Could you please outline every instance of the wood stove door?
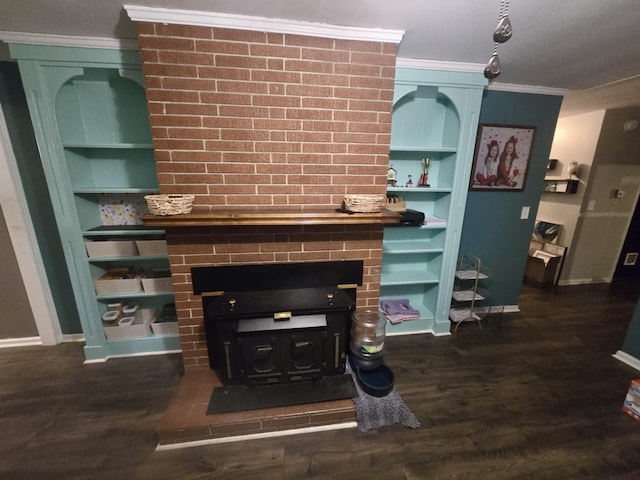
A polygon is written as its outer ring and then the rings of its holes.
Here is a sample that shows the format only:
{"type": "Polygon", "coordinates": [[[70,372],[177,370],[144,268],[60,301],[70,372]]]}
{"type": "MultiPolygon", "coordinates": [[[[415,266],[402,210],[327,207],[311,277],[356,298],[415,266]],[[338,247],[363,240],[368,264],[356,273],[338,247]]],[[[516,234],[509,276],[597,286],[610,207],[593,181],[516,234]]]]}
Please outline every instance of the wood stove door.
{"type": "Polygon", "coordinates": [[[281,335],[257,334],[245,334],[239,339],[239,343],[242,354],[242,377],[249,381],[249,383],[278,383],[282,382],[283,365],[282,364],[282,340],[281,335]]]}
{"type": "Polygon", "coordinates": [[[298,381],[322,378],[323,374],[323,341],[324,331],[316,330],[307,330],[288,333],[283,335],[283,365],[287,371],[286,381],[298,381]]]}

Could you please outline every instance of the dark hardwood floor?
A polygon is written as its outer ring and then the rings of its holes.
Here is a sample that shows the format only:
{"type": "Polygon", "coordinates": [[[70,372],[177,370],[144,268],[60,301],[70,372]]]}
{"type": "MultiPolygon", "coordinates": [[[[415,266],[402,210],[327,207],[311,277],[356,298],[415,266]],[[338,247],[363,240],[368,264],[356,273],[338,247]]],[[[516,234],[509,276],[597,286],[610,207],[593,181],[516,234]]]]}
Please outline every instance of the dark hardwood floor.
{"type": "Polygon", "coordinates": [[[637,282],[610,288],[606,285],[557,288],[555,293],[524,286],[520,299],[521,312],[487,318],[483,329],[472,323],[461,326],[456,334],[444,338],[424,335],[387,338],[385,360],[396,375],[396,389],[423,425],[415,430],[394,426],[366,434],[350,429],[155,452],[155,432],[183,371],[178,355],[114,359],[102,364],[84,365],[80,344],[0,350],[0,479],[368,479],[640,479],[640,424],[620,411],[631,378],[640,378],[640,373],[611,357],[621,346],[639,293],[637,282]]]}

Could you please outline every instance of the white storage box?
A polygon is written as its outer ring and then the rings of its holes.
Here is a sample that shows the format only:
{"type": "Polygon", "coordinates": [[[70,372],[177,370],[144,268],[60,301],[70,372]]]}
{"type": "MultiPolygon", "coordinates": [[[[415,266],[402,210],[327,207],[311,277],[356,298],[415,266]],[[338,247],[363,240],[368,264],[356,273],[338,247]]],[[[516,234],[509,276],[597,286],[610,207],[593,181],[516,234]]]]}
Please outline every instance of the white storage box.
{"type": "Polygon", "coordinates": [[[168,255],[167,244],[166,240],[136,240],[136,244],[138,252],[140,256],[147,256],[168,255]]]}
{"type": "Polygon", "coordinates": [[[122,270],[114,269],[107,272],[94,280],[94,284],[95,290],[98,295],[125,294],[126,293],[137,293],[141,291],[141,279],[139,274],[130,271],[126,269],[122,270]]]}
{"type": "Polygon", "coordinates": [[[158,336],[173,336],[178,335],[178,322],[158,322],[156,318],[151,324],[151,327],[154,334],[158,336]]]}
{"type": "Polygon", "coordinates": [[[140,319],[144,322],[148,323],[152,322],[156,317],[157,315],[157,309],[149,308],[142,308],[138,310],[137,314],[140,319]]]}
{"type": "Polygon", "coordinates": [[[120,257],[137,256],[138,254],[135,241],[131,240],[111,240],[107,241],[99,240],[86,240],[85,243],[86,249],[89,257],[120,257]]]}
{"type": "Polygon", "coordinates": [[[104,329],[107,339],[112,340],[116,340],[148,336],[151,332],[149,322],[144,322],[139,319],[135,319],[132,324],[128,325],[105,326],[104,329]]]}
{"type": "Polygon", "coordinates": [[[142,279],[142,283],[144,291],[150,293],[165,292],[169,292],[173,291],[170,273],[167,269],[166,271],[152,271],[146,272],[142,279]]]}
{"type": "Polygon", "coordinates": [[[117,323],[120,317],[120,311],[108,311],[102,316],[102,320],[104,323],[104,325],[117,325],[117,323]]]}

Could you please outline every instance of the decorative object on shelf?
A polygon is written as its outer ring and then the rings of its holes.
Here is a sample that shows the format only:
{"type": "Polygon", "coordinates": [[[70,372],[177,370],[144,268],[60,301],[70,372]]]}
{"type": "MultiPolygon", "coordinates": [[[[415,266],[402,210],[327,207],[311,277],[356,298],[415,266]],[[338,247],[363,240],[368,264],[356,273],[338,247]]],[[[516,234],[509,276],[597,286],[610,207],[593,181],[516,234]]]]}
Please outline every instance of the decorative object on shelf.
{"type": "Polygon", "coordinates": [[[100,212],[102,225],[143,225],[142,217],[145,213],[146,209],[145,201],[140,194],[105,194],[98,194],[98,205],[100,212]]]}
{"type": "Polygon", "coordinates": [[[360,195],[345,195],[343,203],[343,208],[351,212],[360,213],[375,213],[381,211],[386,202],[386,195],[368,195],[362,194],[360,195]]]}
{"type": "Polygon", "coordinates": [[[191,212],[193,204],[194,195],[164,194],[158,195],[147,195],[144,197],[147,203],[149,210],[152,215],[157,215],[161,216],[168,215],[187,214],[191,212]]]}
{"type": "Polygon", "coordinates": [[[520,191],[524,189],[536,127],[487,124],[481,124],[478,130],[471,177],[470,182],[470,190],[501,190],[520,191]]]}
{"type": "Polygon", "coordinates": [[[387,194],[386,209],[398,212],[405,212],[407,209],[406,204],[403,199],[403,198],[397,195],[391,194],[387,194]]]}
{"type": "Polygon", "coordinates": [[[508,15],[509,5],[509,0],[501,0],[498,24],[493,34],[494,46],[494,50],[492,55],[484,70],[484,76],[488,79],[493,79],[500,75],[501,71],[501,64],[498,55],[498,43],[503,43],[509,40],[512,36],[512,26],[508,15]]]}
{"type": "Polygon", "coordinates": [[[551,179],[545,178],[543,186],[543,193],[552,193],[573,194],[577,193],[578,185],[580,180],[574,179],[551,179]]]}
{"type": "Polygon", "coordinates": [[[569,162],[568,172],[570,176],[570,179],[573,179],[574,175],[577,180],[579,177],[580,171],[580,167],[579,163],[575,161],[570,161],[572,162],[569,162]]]}
{"type": "Polygon", "coordinates": [[[397,186],[397,170],[392,166],[394,165],[390,165],[390,168],[388,169],[387,176],[387,185],[393,187],[397,186]]]}
{"type": "Polygon", "coordinates": [[[421,161],[422,169],[422,173],[419,180],[418,185],[420,187],[429,187],[428,178],[429,167],[430,167],[432,160],[429,158],[423,158],[421,161]]]}
{"type": "Polygon", "coordinates": [[[408,177],[405,187],[410,188],[414,186],[413,183],[412,179],[412,175],[409,174],[408,177]]]}

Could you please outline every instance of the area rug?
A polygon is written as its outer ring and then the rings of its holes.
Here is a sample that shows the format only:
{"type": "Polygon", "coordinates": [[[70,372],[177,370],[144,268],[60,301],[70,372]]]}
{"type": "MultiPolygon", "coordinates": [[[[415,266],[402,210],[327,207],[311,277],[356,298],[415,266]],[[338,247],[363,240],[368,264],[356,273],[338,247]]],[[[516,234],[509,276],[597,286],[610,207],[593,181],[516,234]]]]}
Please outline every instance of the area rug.
{"type": "Polygon", "coordinates": [[[354,371],[347,362],[347,371],[352,375],[358,396],[353,398],[356,412],[356,418],[359,431],[363,433],[386,426],[398,424],[411,428],[420,428],[421,424],[405,403],[395,388],[387,395],[383,397],[375,397],[364,392],[360,386],[354,371]]]}

